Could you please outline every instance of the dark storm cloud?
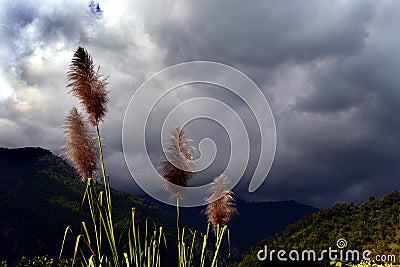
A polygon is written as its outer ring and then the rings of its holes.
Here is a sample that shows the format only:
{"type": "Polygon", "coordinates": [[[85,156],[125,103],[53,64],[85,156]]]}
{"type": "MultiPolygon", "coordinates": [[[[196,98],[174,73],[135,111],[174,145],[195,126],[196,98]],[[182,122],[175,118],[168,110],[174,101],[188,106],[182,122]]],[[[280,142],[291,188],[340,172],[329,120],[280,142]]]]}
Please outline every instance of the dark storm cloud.
{"type": "MultiPolygon", "coordinates": [[[[110,110],[102,131],[107,146],[105,150],[107,166],[116,186],[126,190],[136,190],[123,161],[121,133],[123,114],[133,91],[149,76],[167,66],[189,60],[204,60],[219,61],[238,68],[251,77],[260,86],[270,103],[277,123],[278,141],[276,160],[269,176],[260,190],[253,194],[247,194],[248,183],[257,158],[259,139],[257,125],[245,104],[222,91],[202,89],[176,93],[165,99],[151,119],[155,123],[161,122],[170,108],[188,98],[203,95],[214,97],[231,105],[245,121],[255,150],[244,178],[235,190],[239,196],[249,199],[294,199],[324,208],[338,201],[361,201],[372,195],[378,196],[400,187],[400,169],[396,163],[400,156],[400,110],[399,106],[400,96],[398,73],[400,66],[400,39],[396,33],[400,20],[397,14],[400,4],[395,1],[253,1],[245,4],[241,1],[124,1],[116,5],[100,2],[102,14],[99,18],[90,14],[89,1],[70,1],[66,3],[14,1],[2,4],[1,16],[0,65],[1,78],[16,94],[16,100],[11,97],[0,101],[0,144],[4,146],[38,145],[50,148],[57,154],[61,144],[62,132],[61,125],[68,110],[78,103],[67,95],[65,74],[74,49],[79,45],[86,46],[105,75],[110,75],[110,110]]],[[[226,155],[226,138],[214,124],[207,122],[193,122],[186,130],[197,139],[209,136],[213,137],[222,155],[226,155]]],[[[159,126],[152,126],[149,135],[150,140],[158,140],[148,144],[149,152],[154,159],[160,152],[159,126]]],[[[221,169],[227,162],[221,159],[211,168],[204,179],[221,169]]],[[[135,160],[142,161],[145,155],[136,155],[135,160]]]]}
{"type": "MultiPolygon", "coordinates": [[[[300,152],[301,158],[296,159],[301,162],[307,159],[312,162],[302,164],[294,171],[291,179],[303,181],[304,188],[310,186],[315,192],[325,184],[327,196],[309,193],[303,197],[313,202],[313,198],[318,198],[321,203],[335,203],[338,199],[350,201],[359,201],[365,199],[367,195],[380,195],[399,188],[400,184],[398,178],[400,170],[396,163],[400,158],[398,137],[400,133],[400,110],[397,104],[400,100],[398,76],[395,71],[400,67],[400,59],[391,48],[400,45],[399,39],[387,38],[392,35],[393,25],[398,24],[398,18],[390,15],[390,5],[386,1],[377,11],[373,20],[368,26],[368,30],[374,34],[366,40],[367,45],[363,50],[349,58],[339,58],[319,65],[313,74],[310,83],[311,89],[309,93],[298,98],[291,108],[294,118],[288,118],[282,124],[290,129],[282,142],[293,150],[300,152]],[[307,177],[304,172],[309,173],[320,168],[320,173],[305,179],[293,177],[307,177]],[[307,182],[316,177],[320,182],[307,182]],[[321,164],[323,168],[314,167],[321,164]],[[386,39],[391,41],[382,42],[386,39]]],[[[279,170],[270,177],[281,176],[279,170]]]]}
{"type": "MultiPolygon", "coordinates": [[[[277,120],[278,132],[278,144],[277,157],[270,176],[260,191],[249,197],[256,199],[282,199],[292,198],[317,205],[326,206],[338,201],[358,201],[366,199],[368,195],[381,195],[397,188],[400,184],[395,178],[400,171],[394,163],[399,157],[399,143],[395,137],[399,135],[399,111],[396,104],[399,100],[397,70],[400,62],[393,50],[400,43],[394,36],[397,17],[393,13],[397,4],[393,2],[344,2],[325,3],[318,1],[274,2],[254,2],[245,6],[220,1],[216,3],[180,3],[169,8],[167,12],[157,13],[157,19],[151,19],[145,25],[155,40],[170,52],[166,58],[168,63],[198,59],[206,59],[224,62],[237,66],[255,79],[271,102],[277,120]],[[291,74],[306,73],[296,85],[297,77],[291,74]],[[287,76],[282,79],[282,70],[287,71],[287,76]],[[388,186],[376,186],[380,181],[388,186]],[[292,84],[286,80],[295,80],[292,84]]],[[[237,190],[243,193],[250,178],[248,177],[237,190]]]]}
{"type": "Polygon", "coordinates": [[[145,26],[157,41],[169,50],[169,62],[191,59],[201,59],[220,60],[228,63],[255,64],[264,67],[291,61],[309,61],[318,58],[323,58],[352,55],[364,47],[365,38],[368,34],[365,28],[366,23],[372,18],[375,3],[371,1],[362,2],[357,1],[344,3],[339,1],[328,3],[317,1],[255,1],[243,6],[241,1],[221,1],[215,2],[209,1],[195,2],[179,1],[172,4],[164,13],[153,8],[161,3],[156,2],[148,6],[156,16],[148,17],[145,26]]]}
{"type": "MultiPolygon", "coordinates": [[[[396,178],[400,170],[395,162],[399,157],[399,144],[391,134],[380,129],[372,122],[360,120],[348,115],[321,115],[312,116],[308,114],[298,114],[288,120],[280,129],[284,134],[279,143],[276,163],[264,187],[266,195],[278,197],[283,194],[288,198],[301,195],[302,201],[324,205],[331,204],[339,200],[345,201],[359,201],[365,199],[369,195],[379,195],[398,188],[400,182],[396,178]],[[380,180],[383,185],[376,187],[370,184],[375,184],[380,180]]],[[[363,109],[363,117],[368,117],[369,112],[363,109]]]]}

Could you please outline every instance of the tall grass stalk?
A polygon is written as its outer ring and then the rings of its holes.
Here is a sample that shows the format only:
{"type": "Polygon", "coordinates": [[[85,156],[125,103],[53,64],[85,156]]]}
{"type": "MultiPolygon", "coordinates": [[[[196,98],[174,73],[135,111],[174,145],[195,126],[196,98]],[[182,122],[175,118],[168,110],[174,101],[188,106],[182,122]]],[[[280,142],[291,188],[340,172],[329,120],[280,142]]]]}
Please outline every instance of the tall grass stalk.
{"type": "Polygon", "coordinates": [[[189,237],[189,243],[186,242],[186,237],[185,232],[186,228],[180,228],[180,217],[179,198],[177,198],[177,202],[176,209],[177,213],[176,220],[177,231],[178,261],[178,267],[191,267],[195,265],[193,265],[194,259],[194,250],[196,238],[197,231],[193,231],[189,229],[190,234],[187,236],[190,237],[191,235],[191,240],[189,237]]]}
{"type": "MultiPolygon", "coordinates": [[[[99,150],[99,155],[102,174],[104,189],[105,197],[106,201],[105,203],[106,207],[102,209],[103,205],[102,197],[101,199],[100,197],[99,214],[102,222],[108,241],[112,254],[113,259],[115,267],[118,267],[120,262],[119,259],[118,251],[116,243],[112,218],[111,190],[109,181],[106,176],[102,145],[101,141],[101,137],[98,123],[96,123],[97,138],[98,142],[99,150]],[[101,215],[103,210],[105,214],[105,218],[101,215]]],[[[98,237],[101,238],[101,235],[98,237]]]]}
{"type": "Polygon", "coordinates": [[[136,209],[132,208],[132,224],[129,230],[128,237],[128,241],[129,249],[128,253],[124,253],[125,265],[135,267],[157,267],[161,266],[161,262],[160,247],[163,242],[166,247],[166,242],[162,227],[154,227],[153,233],[149,233],[148,219],[146,220],[145,231],[145,237],[143,242],[141,241],[140,234],[140,230],[138,226],[135,222],[135,210],[136,209]]]}
{"type": "Polygon", "coordinates": [[[200,263],[200,267],[204,267],[205,261],[205,252],[206,250],[208,237],[209,233],[210,223],[208,223],[207,226],[207,230],[205,235],[203,235],[202,250],[201,249],[200,263]]]}
{"type": "MultiPolygon", "coordinates": [[[[120,244],[116,243],[115,230],[112,215],[112,198],[109,178],[106,173],[103,152],[102,139],[100,134],[99,123],[103,121],[107,111],[108,98],[106,88],[108,78],[103,78],[95,68],[92,58],[84,48],[78,47],[74,54],[68,74],[68,87],[72,87],[70,92],[78,98],[87,116],[85,117],[74,108],[67,118],[66,133],[66,156],[74,165],[81,177],[86,183],[86,188],[82,200],[82,205],[87,202],[93,227],[92,232],[83,221],[81,225],[81,233],[76,237],[72,266],[76,264],[79,253],[82,266],[127,267],[159,267],[161,263],[160,248],[162,244],[166,247],[166,242],[162,227],[157,228],[154,224],[153,230],[149,231],[149,221],[146,219],[144,236],[141,236],[140,229],[135,220],[135,208],[131,212],[131,224],[128,231],[127,246],[128,251],[122,252],[120,244]],[[96,162],[100,163],[101,171],[102,188],[96,184],[96,162]],[[97,150],[95,141],[90,127],[96,127],[97,150]]],[[[191,178],[194,161],[192,155],[194,148],[189,145],[190,139],[185,136],[184,131],[180,128],[174,128],[166,146],[166,159],[161,162],[160,170],[167,182],[167,188],[176,199],[176,218],[178,261],[178,267],[194,267],[196,253],[195,249],[197,232],[180,228],[180,211],[179,202],[183,197],[184,189],[191,178]]],[[[212,225],[216,237],[211,267],[217,266],[220,249],[224,235],[228,233],[229,244],[229,231],[226,224],[236,211],[232,192],[226,190],[227,178],[222,175],[215,179],[211,191],[212,195],[207,199],[208,205],[206,212],[208,219],[207,232],[203,236],[199,262],[201,267],[206,265],[206,256],[210,225],[212,225]]],[[[67,226],[62,244],[59,258],[61,259],[67,234],[71,229],[67,226]]]]}
{"type": "Polygon", "coordinates": [[[216,238],[215,247],[215,251],[211,267],[217,266],[217,260],[221,245],[225,232],[227,232],[228,236],[228,244],[230,243],[229,232],[229,230],[227,226],[226,225],[222,227],[216,227],[218,228],[216,232],[215,231],[216,238]]]}
{"type": "MultiPolygon", "coordinates": [[[[80,251],[83,266],[116,266],[155,267],[160,266],[161,262],[160,249],[164,235],[162,227],[154,229],[150,236],[148,229],[148,221],[146,221],[146,231],[144,237],[144,241],[142,241],[139,230],[135,222],[135,209],[132,209],[131,226],[128,233],[128,238],[129,248],[128,252],[120,253],[117,245],[112,217],[111,189],[108,177],[106,176],[103,157],[103,152],[100,133],[97,125],[99,152],[99,158],[102,171],[103,189],[100,193],[93,179],[87,179],[85,192],[81,203],[88,203],[94,234],[95,244],[95,248],[92,247],[91,235],[87,228],[86,223],[82,221],[82,234],[78,235],[76,239],[73,260],[74,265],[80,251]],[[111,257],[104,253],[102,245],[104,235],[105,235],[111,257]],[[79,245],[84,242],[86,248],[90,251],[90,256],[87,258],[79,245]],[[119,256],[123,256],[122,261],[119,256]]],[[[65,238],[70,227],[67,227],[64,238],[60,254],[60,259],[62,254],[64,246],[65,238]]],[[[165,237],[164,244],[166,244],[165,237]]]]}
{"type": "MultiPolygon", "coordinates": [[[[70,93],[78,98],[82,107],[86,112],[87,121],[75,107],[67,118],[66,133],[65,155],[73,164],[82,178],[87,183],[82,202],[88,204],[93,228],[93,232],[88,231],[86,223],[82,221],[81,234],[76,237],[73,261],[74,266],[80,251],[82,266],[112,266],[116,267],[123,266],[160,266],[160,246],[163,235],[163,228],[155,228],[151,236],[148,230],[148,224],[146,220],[146,230],[143,243],[135,222],[134,209],[132,209],[132,224],[128,234],[129,252],[122,252],[116,241],[114,224],[112,217],[112,202],[110,182],[105,170],[102,141],[98,124],[103,121],[107,111],[108,98],[106,88],[108,78],[104,78],[99,73],[99,68],[95,72],[95,66],[91,57],[85,48],[78,47],[74,54],[68,74],[69,83],[66,87],[72,87],[70,93]],[[97,159],[96,152],[101,168],[101,177],[104,189],[98,192],[99,188],[96,184],[95,171],[97,159]],[[90,126],[95,127],[97,135],[97,150],[93,141],[90,126]],[[88,257],[80,244],[84,243],[90,253],[88,257]],[[95,239],[95,249],[91,242],[95,239]],[[94,238],[90,238],[93,233],[94,238]],[[107,245],[105,249],[102,245],[107,245]]],[[[67,233],[70,227],[66,228],[60,254],[61,258],[67,233]]]]}

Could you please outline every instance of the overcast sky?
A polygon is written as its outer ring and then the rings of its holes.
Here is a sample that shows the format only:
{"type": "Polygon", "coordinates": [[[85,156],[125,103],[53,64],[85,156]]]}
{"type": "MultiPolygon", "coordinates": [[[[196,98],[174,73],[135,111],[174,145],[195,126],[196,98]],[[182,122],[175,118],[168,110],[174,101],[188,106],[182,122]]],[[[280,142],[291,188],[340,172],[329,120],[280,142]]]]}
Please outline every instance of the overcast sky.
{"type": "MultiPolygon", "coordinates": [[[[238,196],[250,200],[293,200],[323,208],[342,201],[360,202],[374,196],[378,197],[400,188],[400,37],[398,29],[400,1],[348,1],[344,0],[330,1],[235,1],[229,0],[211,1],[144,1],[100,1],[97,9],[86,0],[56,1],[0,1],[0,146],[9,147],[39,146],[50,149],[56,155],[60,154],[63,132],[61,127],[70,109],[79,103],[67,93],[66,72],[74,51],[79,45],[87,48],[104,75],[109,76],[110,103],[108,116],[101,128],[106,146],[106,164],[115,186],[126,191],[137,192],[137,187],[130,176],[123,157],[121,136],[123,116],[129,101],[135,91],[148,77],[168,66],[192,60],[206,60],[219,62],[235,67],[249,76],[260,87],[271,107],[276,123],[278,141],[275,160],[269,176],[260,189],[252,194],[246,193],[254,163],[250,165],[239,185],[234,190],[238,196]]],[[[245,121],[252,145],[256,148],[258,132],[256,122],[242,102],[223,90],[211,90],[206,86],[179,89],[168,97],[153,116],[154,124],[167,115],[163,113],[175,104],[194,96],[203,95],[216,98],[232,106],[245,121]]],[[[207,170],[206,176],[218,175],[227,163],[226,155],[227,139],[225,132],[214,123],[200,119],[189,124],[187,130],[197,145],[199,138],[214,137],[219,152],[213,166],[207,170]]],[[[156,130],[151,134],[157,142],[147,141],[154,159],[160,151],[158,126],[153,126],[156,130]]],[[[254,149],[253,160],[259,151],[254,149]]]]}

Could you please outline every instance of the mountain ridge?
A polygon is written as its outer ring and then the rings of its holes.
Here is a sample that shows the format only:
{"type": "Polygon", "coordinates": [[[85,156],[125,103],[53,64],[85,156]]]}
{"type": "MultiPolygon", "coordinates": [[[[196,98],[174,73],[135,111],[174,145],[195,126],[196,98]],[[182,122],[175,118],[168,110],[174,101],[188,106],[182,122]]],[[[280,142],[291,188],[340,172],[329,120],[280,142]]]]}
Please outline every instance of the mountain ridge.
{"type": "MultiPolygon", "coordinates": [[[[79,230],[81,221],[89,219],[88,214],[82,210],[81,202],[85,186],[80,180],[74,169],[59,157],[53,155],[50,150],[37,147],[15,148],[0,148],[0,219],[0,259],[6,259],[14,262],[23,256],[58,255],[65,229],[70,224],[74,230],[75,237],[79,230]]],[[[235,259],[239,259],[243,251],[258,240],[260,235],[273,235],[283,230],[285,226],[300,218],[318,210],[310,206],[303,205],[294,201],[250,203],[237,199],[238,210],[240,215],[235,216],[230,224],[232,240],[232,254],[235,254],[235,259]],[[268,215],[260,217],[259,212],[268,215]]],[[[122,230],[129,221],[130,209],[134,206],[138,214],[138,222],[144,222],[146,218],[157,219],[156,224],[164,227],[173,234],[175,227],[175,208],[170,206],[119,191],[113,189],[113,208],[116,227],[122,230]]],[[[202,208],[182,208],[181,212],[182,222],[193,228],[204,231],[207,225],[206,218],[201,212],[202,208]]]]}
{"type": "MultiPolygon", "coordinates": [[[[242,262],[239,266],[269,266],[272,264],[275,266],[291,266],[289,262],[271,262],[267,261],[263,262],[257,260],[257,252],[263,249],[266,244],[271,251],[273,249],[277,251],[281,249],[288,251],[295,250],[301,251],[302,250],[312,249],[316,251],[321,251],[330,247],[337,249],[338,239],[345,243],[345,249],[362,251],[369,250],[373,252],[371,259],[375,255],[400,255],[400,225],[398,222],[400,219],[400,191],[393,191],[378,199],[370,197],[368,201],[364,201],[356,205],[353,203],[339,203],[329,208],[307,216],[288,226],[283,233],[274,237],[261,240],[256,247],[247,252],[242,262]]],[[[328,266],[329,261],[323,262],[304,262],[306,263],[297,262],[295,266],[328,266]]]]}

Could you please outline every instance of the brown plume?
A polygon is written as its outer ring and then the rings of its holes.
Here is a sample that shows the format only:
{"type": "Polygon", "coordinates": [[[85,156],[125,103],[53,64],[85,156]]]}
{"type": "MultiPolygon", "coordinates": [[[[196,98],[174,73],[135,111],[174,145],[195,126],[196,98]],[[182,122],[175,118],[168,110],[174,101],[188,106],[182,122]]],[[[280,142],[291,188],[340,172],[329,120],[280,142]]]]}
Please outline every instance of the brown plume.
{"type": "Polygon", "coordinates": [[[75,52],[67,74],[69,83],[66,87],[72,87],[70,93],[77,97],[80,101],[81,104],[89,116],[89,121],[91,125],[95,125],[102,121],[107,111],[108,96],[108,91],[106,91],[107,82],[107,78],[103,78],[99,73],[99,67],[96,72],[92,58],[89,54],[86,49],[79,46],[75,52]]]}
{"type": "Polygon", "coordinates": [[[95,180],[95,175],[97,160],[97,155],[96,142],[89,127],[87,123],[82,116],[75,107],[74,107],[69,114],[66,119],[65,127],[65,137],[64,154],[73,164],[78,173],[81,177],[83,182],[87,180],[87,179],[91,179],[95,180]]]}
{"type": "Polygon", "coordinates": [[[191,140],[186,137],[183,130],[179,128],[172,129],[172,131],[167,143],[164,147],[165,155],[164,159],[160,162],[159,170],[161,174],[165,179],[175,185],[167,184],[167,189],[177,198],[182,199],[183,195],[182,190],[173,185],[186,187],[188,182],[191,178],[192,174],[190,170],[193,168],[193,159],[192,155],[194,148],[188,144],[191,140]]]}
{"type": "Polygon", "coordinates": [[[232,217],[237,212],[234,201],[233,194],[231,191],[227,190],[228,186],[228,181],[227,177],[223,174],[219,175],[221,176],[215,178],[210,188],[211,195],[205,200],[208,204],[207,208],[205,209],[205,213],[208,218],[208,222],[212,224],[214,231],[227,224],[232,217]]]}

